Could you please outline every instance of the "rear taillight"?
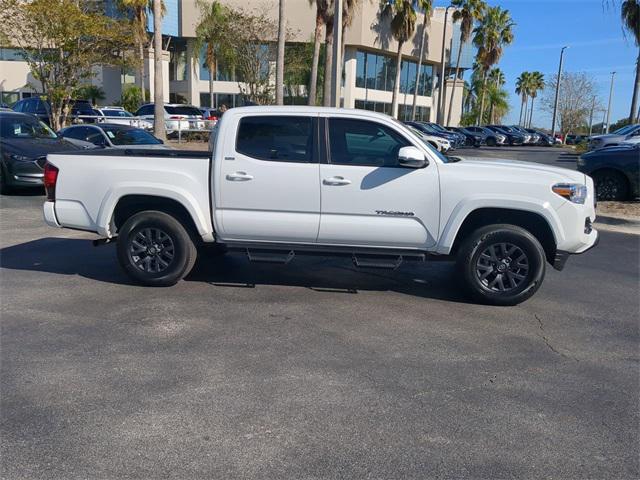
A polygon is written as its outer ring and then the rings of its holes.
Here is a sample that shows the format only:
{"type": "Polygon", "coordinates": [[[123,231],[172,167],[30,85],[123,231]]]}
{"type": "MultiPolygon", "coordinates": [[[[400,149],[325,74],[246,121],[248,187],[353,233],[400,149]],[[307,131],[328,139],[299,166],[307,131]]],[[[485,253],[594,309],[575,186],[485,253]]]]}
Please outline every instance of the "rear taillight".
{"type": "Polygon", "coordinates": [[[44,168],[44,185],[46,192],[46,200],[51,202],[55,201],[55,188],[57,180],[59,169],[53,165],[47,162],[44,168]]]}
{"type": "Polygon", "coordinates": [[[179,116],[171,116],[170,119],[175,120],[179,120],[182,118],[179,116]]]}
{"type": "Polygon", "coordinates": [[[209,116],[208,115],[207,120],[212,121],[217,121],[217,117],[215,116],[209,116]]]}

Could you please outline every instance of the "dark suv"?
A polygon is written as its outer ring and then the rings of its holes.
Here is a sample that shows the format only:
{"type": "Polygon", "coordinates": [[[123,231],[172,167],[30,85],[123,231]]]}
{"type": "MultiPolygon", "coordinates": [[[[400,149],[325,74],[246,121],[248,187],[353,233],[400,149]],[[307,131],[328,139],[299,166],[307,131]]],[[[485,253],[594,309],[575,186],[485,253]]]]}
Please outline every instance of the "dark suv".
{"type": "MultiPolygon", "coordinates": [[[[14,104],[13,110],[17,112],[33,114],[40,120],[49,125],[49,115],[51,108],[49,102],[38,97],[30,97],[19,101],[14,104]]],[[[71,114],[72,118],[80,120],[85,123],[95,123],[95,113],[90,102],[86,100],[73,100],[71,106],[71,114]]]]}

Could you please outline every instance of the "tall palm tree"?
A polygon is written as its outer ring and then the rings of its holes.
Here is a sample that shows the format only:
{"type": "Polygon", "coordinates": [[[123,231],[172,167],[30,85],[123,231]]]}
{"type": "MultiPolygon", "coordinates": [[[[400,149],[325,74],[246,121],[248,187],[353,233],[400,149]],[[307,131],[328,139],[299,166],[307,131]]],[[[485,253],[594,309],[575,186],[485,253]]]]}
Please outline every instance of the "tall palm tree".
{"type": "MultiPolygon", "coordinates": [[[[516,80],[516,87],[515,91],[521,98],[521,104],[519,121],[519,125],[523,125],[523,109],[528,101],[528,86],[530,81],[531,73],[526,71],[521,73],[519,77],[516,80]]],[[[526,118],[526,111],[525,116],[526,118]]]]}
{"type": "Polygon", "coordinates": [[[402,48],[405,42],[409,40],[415,31],[416,17],[413,0],[381,0],[382,18],[390,18],[390,24],[391,34],[398,43],[398,47],[396,59],[396,75],[392,97],[392,116],[397,118],[398,112],[398,102],[401,72],[402,52],[402,48]]]}
{"type": "Polygon", "coordinates": [[[284,105],[284,65],[286,25],[285,8],[285,0],[279,0],[278,31],[277,47],[276,70],[276,105],[284,105]]]}
{"type": "MultiPolygon", "coordinates": [[[[148,23],[148,11],[153,9],[153,0],[120,0],[120,7],[131,14],[135,41],[138,52],[138,66],[137,79],[141,92],[142,103],[146,103],[146,96],[144,76],[145,66],[144,50],[149,40],[147,31],[148,23]]],[[[167,11],[163,1],[161,7],[162,15],[167,11]]]]}
{"type": "Polygon", "coordinates": [[[314,36],[314,46],[310,79],[308,101],[308,105],[316,105],[319,61],[321,45],[321,37],[323,28],[326,23],[329,6],[329,0],[309,0],[310,4],[315,2],[316,6],[316,22],[314,36]]]}
{"type": "Polygon", "coordinates": [[[540,71],[535,71],[531,73],[528,91],[529,96],[531,99],[531,107],[529,113],[529,118],[528,123],[525,121],[530,129],[531,128],[533,113],[534,101],[537,96],[538,92],[544,89],[545,85],[544,76],[540,71]]]}
{"type": "Polygon", "coordinates": [[[487,121],[491,123],[500,123],[502,117],[509,111],[508,92],[501,86],[493,82],[489,82],[487,85],[486,92],[487,102],[489,106],[489,113],[487,121]]]}
{"type": "MultiPolygon", "coordinates": [[[[497,67],[490,70],[487,75],[488,83],[489,86],[488,93],[492,93],[496,99],[494,91],[499,91],[506,82],[504,73],[497,67]]],[[[494,102],[489,101],[489,118],[492,123],[494,122],[494,102]]]]}
{"type": "Polygon", "coordinates": [[[415,120],[417,108],[417,97],[419,92],[421,68],[424,55],[425,46],[427,34],[427,27],[429,23],[430,16],[431,16],[433,0],[416,0],[416,6],[423,11],[422,33],[418,58],[413,99],[411,119],[415,120]]]}
{"type": "Polygon", "coordinates": [[[486,89],[487,73],[491,66],[497,63],[502,56],[504,46],[510,44],[513,40],[513,28],[515,24],[512,20],[508,10],[504,10],[499,7],[489,7],[478,26],[474,30],[474,37],[473,42],[478,48],[477,59],[482,68],[483,80],[484,87],[481,99],[479,115],[479,121],[481,120],[484,112],[484,107],[485,99],[484,90],[486,89]]]}
{"type": "Polygon", "coordinates": [[[639,49],[638,57],[636,63],[636,68],[635,79],[630,112],[629,118],[632,123],[638,121],[638,105],[640,93],[640,0],[624,0],[621,5],[621,15],[624,28],[632,34],[636,45],[639,49]]]}
{"type": "MultiPolygon", "coordinates": [[[[459,67],[463,44],[468,41],[471,35],[473,28],[475,22],[481,20],[487,7],[486,3],[481,0],[452,0],[451,5],[457,8],[452,15],[453,22],[460,21],[460,39],[458,49],[453,87],[452,92],[455,92],[456,85],[459,75],[459,67]]],[[[450,103],[448,111],[446,125],[450,125],[454,95],[452,94],[450,99],[450,103]]]]}
{"type": "Polygon", "coordinates": [[[166,139],[166,130],[164,114],[163,72],[162,67],[162,17],[163,15],[162,0],[153,0],[154,45],[154,135],[158,138],[162,140],[166,139]]]}
{"type": "Polygon", "coordinates": [[[204,61],[209,72],[209,85],[210,107],[214,107],[214,81],[217,76],[217,65],[219,60],[224,60],[226,64],[230,64],[229,60],[232,55],[227,40],[229,32],[228,24],[229,20],[229,12],[226,6],[221,5],[219,1],[215,0],[211,3],[205,0],[196,0],[196,3],[199,8],[201,13],[199,22],[196,26],[195,32],[196,36],[193,46],[192,53],[193,58],[197,60],[197,65],[199,65],[201,52],[205,49],[204,61]]]}

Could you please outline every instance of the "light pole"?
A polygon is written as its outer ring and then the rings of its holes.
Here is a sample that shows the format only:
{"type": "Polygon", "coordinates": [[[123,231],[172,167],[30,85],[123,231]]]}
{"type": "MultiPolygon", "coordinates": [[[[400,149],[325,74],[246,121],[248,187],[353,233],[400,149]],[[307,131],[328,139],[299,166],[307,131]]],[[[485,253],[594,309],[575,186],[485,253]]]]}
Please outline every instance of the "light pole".
{"type": "Polygon", "coordinates": [[[446,8],[445,12],[443,28],[441,59],[440,85],[439,92],[437,116],[436,122],[439,124],[443,123],[444,116],[445,100],[445,58],[447,26],[448,16],[449,10],[454,7],[451,5],[446,8]]]}
{"type": "Polygon", "coordinates": [[[552,121],[552,138],[556,139],[555,138],[555,132],[557,112],[559,99],[559,91],[561,80],[563,61],[564,52],[569,46],[564,46],[561,50],[557,79],[557,83],[556,87],[554,107],[552,121]]]}
{"type": "Polygon", "coordinates": [[[342,67],[342,62],[341,55],[342,51],[341,47],[342,43],[342,0],[335,0],[334,5],[334,18],[333,23],[334,27],[333,32],[333,59],[331,76],[331,107],[340,107],[342,67]]]}
{"type": "Polygon", "coordinates": [[[593,96],[591,110],[590,109],[589,126],[589,136],[593,135],[592,134],[593,120],[593,116],[595,108],[596,100],[596,96],[593,96]]]}
{"type": "Polygon", "coordinates": [[[606,120],[606,133],[608,134],[609,132],[610,114],[612,98],[613,95],[614,77],[616,73],[614,70],[612,73],[611,71],[611,80],[609,96],[607,111],[606,120]]]}

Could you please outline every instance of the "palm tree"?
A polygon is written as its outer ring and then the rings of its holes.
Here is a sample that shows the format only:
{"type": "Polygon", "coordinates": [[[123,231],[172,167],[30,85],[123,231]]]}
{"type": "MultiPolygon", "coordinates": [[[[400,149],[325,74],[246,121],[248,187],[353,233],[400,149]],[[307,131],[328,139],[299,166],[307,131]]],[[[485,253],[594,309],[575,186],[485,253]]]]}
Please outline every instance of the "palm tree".
{"type": "Polygon", "coordinates": [[[634,38],[635,43],[639,48],[639,52],[636,64],[636,71],[630,113],[629,117],[632,124],[638,120],[638,105],[640,93],[640,0],[624,0],[621,5],[621,15],[623,24],[623,28],[630,31],[634,38]]]}
{"type": "MultiPolygon", "coordinates": [[[[120,0],[120,5],[125,11],[129,11],[132,16],[132,24],[134,33],[134,37],[138,52],[138,68],[137,79],[142,95],[142,103],[146,102],[145,84],[144,77],[145,65],[144,51],[149,39],[147,34],[148,18],[148,10],[153,10],[153,0],[120,0]]],[[[161,7],[162,15],[167,11],[163,1],[161,7]]]]}
{"type": "Polygon", "coordinates": [[[105,100],[105,92],[101,87],[94,85],[89,84],[84,86],[80,87],[77,94],[78,98],[88,99],[91,100],[92,105],[97,105],[97,100],[105,100]]]}
{"type": "MultiPolygon", "coordinates": [[[[514,24],[508,10],[504,10],[499,7],[489,7],[478,26],[474,30],[474,37],[473,42],[478,48],[477,59],[482,68],[483,81],[484,87],[486,87],[487,77],[487,73],[491,66],[497,63],[503,54],[503,46],[510,44],[513,40],[513,28],[514,24]]],[[[484,112],[485,97],[483,88],[481,99],[479,115],[479,121],[481,120],[484,112]]]]}
{"type": "MultiPolygon", "coordinates": [[[[493,68],[487,73],[488,83],[490,86],[489,90],[491,93],[491,88],[499,90],[506,82],[504,73],[498,68],[493,68]]],[[[492,123],[494,120],[494,103],[490,101],[489,103],[490,109],[489,117],[492,123]]]]}
{"type": "Polygon", "coordinates": [[[166,131],[164,113],[163,77],[162,64],[162,28],[163,4],[162,0],[153,0],[154,45],[154,135],[158,138],[162,140],[166,139],[166,131]]]}
{"type": "Polygon", "coordinates": [[[284,65],[286,24],[285,9],[285,0],[279,0],[278,32],[277,47],[276,70],[276,105],[284,105],[284,65]]]}
{"type": "Polygon", "coordinates": [[[397,118],[398,112],[398,102],[401,72],[402,52],[402,48],[405,42],[409,40],[415,31],[416,17],[413,0],[381,0],[382,18],[391,18],[390,23],[391,33],[397,42],[398,46],[396,61],[396,75],[392,97],[392,116],[397,118]]]}
{"type": "Polygon", "coordinates": [[[217,65],[220,58],[228,65],[232,56],[227,39],[228,31],[229,13],[228,9],[216,0],[211,4],[205,0],[196,0],[196,3],[199,8],[201,13],[199,22],[196,27],[195,31],[196,37],[193,44],[192,55],[194,59],[197,59],[197,64],[200,64],[200,56],[203,49],[205,49],[204,61],[209,72],[209,85],[210,107],[214,107],[214,81],[217,77],[217,65]]]}
{"type": "Polygon", "coordinates": [[[529,118],[528,123],[524,120],[528,127],[531,128],[533,112],[534,101],[537,96],[538,92],[544,89],[545,85],[544,76],[540,71],[535,71],[531,73],[530,81],[528,87],[528,93],[531,99],[531,107],[529,113],[529,118]]]}
{"type": "MultiPolygon", "coordinates": [[[[528,98],[528,86],[530,81],[531,73],[526,71],[521,73],[519,77],[516,80],[516,87],[515,91],[521,98],[521,104],[519,121],[519,125],[523,125],[523,108],[527,104],[528,98]]],[[[525,116],[526,118],[526,111],[525,116]]]]}
{"type": "Polygon", "coordinates": [[[417,0],[416,5],[419,9],[423,10],[423,26],[416,73],[411,117],[412,121],[415,119],[417,108],[417,98],[419,90],[421,69],[423,60],[427,33],[427,28],[431,14],[433,0],[417,0]]]}
{"type": "Polygon", "coordinates": [[[314,46],[311,71],[310,80],[308,100],[308,105],[316,105],[317,91],[318,72],[321,42],[322,29],[326,23],[329,6],[329,0],[309,0],[310,4],[315,1],[316,7],[316,22],[314,36],[314,46]]]}
{"type": "MultiPolygon", "coordinates": [[[[459,67],[463,44],[468,41],[473,30],[474,22],[481,20],[487,7],[485,2],[481,0],[452,0],[450,4],[458,9],[454,11],[452,18],[453,22],[460,21],[460,39],[458,49],[455,74],[452,92],[455,92],[456,85],[459,75],[459,67]]],[[[446,125],[450,124],[454,95],[452,94],[450,99],[450,103],[447,118],[446,125]]]]}
{"type": "Polygon", "coordinates": [[[502,117],[509,111],[508,93],[503,87],[490,81],[487,86],[486,92],[487,102],[489,106],[489,114],[487,121],[491,123],[500,123],[502,117]]]}

